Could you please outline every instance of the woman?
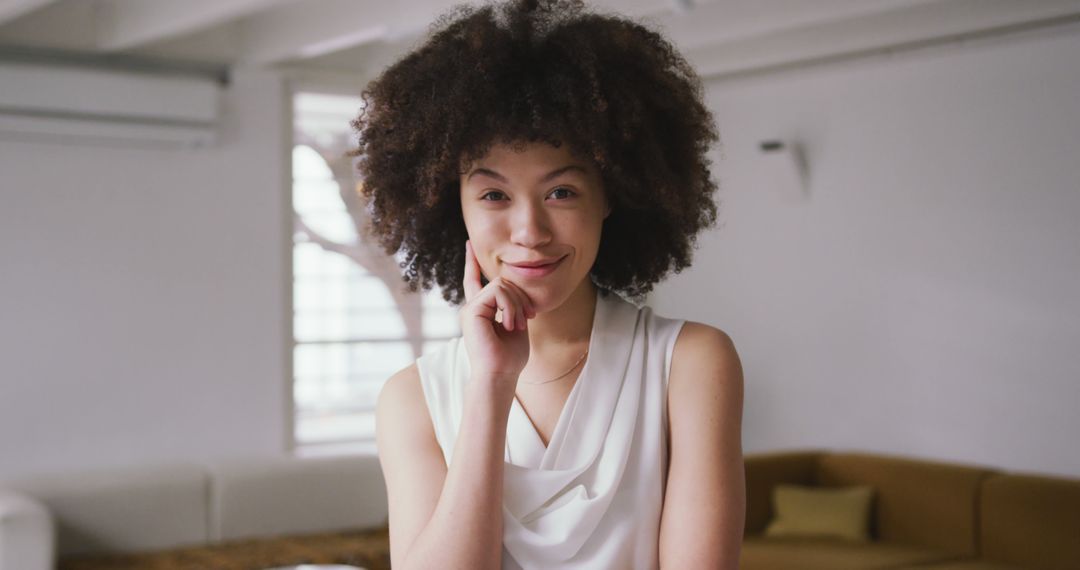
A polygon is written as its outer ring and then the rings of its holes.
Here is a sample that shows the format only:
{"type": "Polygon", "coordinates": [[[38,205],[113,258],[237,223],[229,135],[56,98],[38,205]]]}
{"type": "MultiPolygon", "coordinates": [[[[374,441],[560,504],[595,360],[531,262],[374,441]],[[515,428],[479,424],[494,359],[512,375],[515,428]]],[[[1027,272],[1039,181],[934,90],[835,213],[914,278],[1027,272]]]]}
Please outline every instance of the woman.
{"type": "Polygon", "coordinates": [[[427,42],[384,71],[364,92],[365,111],[358,119],[360,168],[372,223],[370,230],[390,254],[403,253],[404,278],[412,290],[437,284],[448,301],[460,306],[462,335],[389,378],[377,405],[377,442],[389,498],[391,556],[393,568],[737,568],[744,519],[745,491],[741,445],[742,369],[732,341],[722,330],[696,322],[663,317],[621,298],[640,299],[668,273],[688,266],[696,234],[716,221],[706,150],[718,138],[695,72],[662,36],[622,17],[588,13],[578,1],[518,1],[480,8],[460,6],[437,21],[427,42]]]}

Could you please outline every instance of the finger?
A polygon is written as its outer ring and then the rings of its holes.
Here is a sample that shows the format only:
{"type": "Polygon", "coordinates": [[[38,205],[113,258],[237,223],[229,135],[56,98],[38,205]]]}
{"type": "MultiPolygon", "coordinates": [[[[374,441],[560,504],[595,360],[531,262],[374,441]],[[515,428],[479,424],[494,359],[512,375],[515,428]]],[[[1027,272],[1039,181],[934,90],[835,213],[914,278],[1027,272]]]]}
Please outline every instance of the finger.
{"type": "Polygon", "coordinates": [[[495,295],[499,307],[502,311],[502,324],[507,331],[512,331],[513,327],[516,310],[515,306],[516,304],[511,295],[500,283],[495,287],[495,295]]]}
{"type": "Polygon", "coordinates": [[[521,294],[511,286],[504,286],[504,289],[508,294],[512,300],[513,304],[513,308],[511,309],[513,312],[516,329],[521,329],[523,324],[526,319],[526,303],[522,298],[521,294]]]}
{"type": "Polygon", "coordinates": [[[499,317],[500,305],[501,303],[497,297],[498,286],[492,286],[489,282],[489,285],[480,290],[468,303],[475,307],[474,314],[480,318],[491,321],[495,321],[499,317]]]}
{"type": "Polygon", "coordinates": [[[524,330],[528,319],[530,310],[528,297],[521,288],[506,280],[501,280],[507,291],[512,295],[515,301],[515,324],[517,330],[524,330]]]}
{"type": "Polygon", "coordinates": [[[481,290],[480,273],[479,264],[475,257],[471,244],[471,240],[467,240],[465,245],[466,249],[465,269],[463,283],[466,301],[470,300],[481,290]]]}
{"type": "Polygon", "coordinates": [[[472,316],[489,321],[495,321],[499,316],[500,304],[496,296],[497,287],[493,286],[490,283],[473,294],[471,298],[462,306],[462,311],[467,310],[472,316]]]}
{"type": "Polygon", "coordinates": [[[532,318],[536,316],[535,307],[531,299],[520,286],[508,280],[503,280],[505,284],[511,287],[513,291],[515,291],[520,299],[522,304],[523,314],[528,315],[528,318],[532,318]]]}

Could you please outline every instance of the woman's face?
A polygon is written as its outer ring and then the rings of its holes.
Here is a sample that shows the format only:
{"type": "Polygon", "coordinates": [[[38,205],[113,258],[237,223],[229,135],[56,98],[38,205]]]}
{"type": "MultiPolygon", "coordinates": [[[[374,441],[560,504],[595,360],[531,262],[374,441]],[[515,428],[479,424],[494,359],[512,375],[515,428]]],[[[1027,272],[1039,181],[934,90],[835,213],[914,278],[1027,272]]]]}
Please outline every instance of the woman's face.
{"type": "Polygon", "coordinates": [[[587,277],[598,252],[603,221],[610,212],[603,190],[600,175],[594,165],[571,154],[566,144],[558,148],[544,143],[530,143],[523,152],[517,152],[507,145],[494,145],[488,155],[477,161],[461,176],[461,206],[468,235],[484,276],[490,280],[498,275],[522,288],[535,305],[537,312],[544,312],[560,306],[587,277]],[[549,265],[530,269],[520,266],[537,262],[554,262],[549,265]]]}

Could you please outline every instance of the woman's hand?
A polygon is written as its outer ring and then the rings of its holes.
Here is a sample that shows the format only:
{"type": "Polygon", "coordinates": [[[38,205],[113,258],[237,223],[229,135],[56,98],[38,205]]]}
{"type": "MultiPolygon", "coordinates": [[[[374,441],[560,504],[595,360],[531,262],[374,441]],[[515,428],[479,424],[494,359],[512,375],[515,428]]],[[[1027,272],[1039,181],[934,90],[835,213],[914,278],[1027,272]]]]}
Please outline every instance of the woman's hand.
{"type": "Polygon", "coordinates": [[[512,391],[516,388],[517,378],[528,361],[529,347],[527,320],[536,316],[531,299],[518,286],[497,276],[485,286],[481,287],[481,269],[469,241],[467,241],[464,280],[465,301],[459,312],[460,323],[469,358],[473,378],[487,378],[512,391]],[[502,323],[495,320],[497,311],[501,311],[502,323]]]}

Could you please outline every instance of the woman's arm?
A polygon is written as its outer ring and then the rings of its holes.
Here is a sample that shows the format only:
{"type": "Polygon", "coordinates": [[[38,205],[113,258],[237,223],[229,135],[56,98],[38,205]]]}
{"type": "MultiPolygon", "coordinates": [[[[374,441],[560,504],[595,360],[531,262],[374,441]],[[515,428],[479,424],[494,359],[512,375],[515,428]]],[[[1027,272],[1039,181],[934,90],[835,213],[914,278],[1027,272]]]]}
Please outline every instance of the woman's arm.
{"type": "Polygon", "coordinates": [[[447,469],[426,406],[415,364],[392,376],[381,391],[377,406],[377,436],[379,455],[388,491],[390,526],[391,564],[396,569],[497,569],[501,567],[503,470],[507,418],[514,393],[496,388],[493,382],[470,381],[466,392],[463,417],[451,464],[447,469]]]}
{"type": "Polygon", "coordinates": [[[703,568],[733,570],[738,568],[744,526],[746,501],[745,476],[741,442],[743,398],[743,375],[740,361],[733,343],[726,333],[708,325],[688,321],[684,325],[674,347],[669,378],[668,408],[670,429],[668,477],[659,538],[660,567],[669,569],[686,568],[703,568]]]}
{"type": "Polygon", "coordinates": [[[395,569],[499,569],[502,562],[504,464],[507,422],[519,374],[527,362],[530,350],[527,323],[536,313],[531,301],[518,286],[497,276],[483,287],[481,267],[467,240],[463,285],[467,299],[459,314],[472,377],[466,386],[461,420],[449,467],[445,465],[426,405],[418,371],[415,364],[394,375],[382,389],[377,406],[377,441],[388,493],[390,520],[391,561],[395,569]],[[504,318],[496,320],[500,310],[504,318]]]}

